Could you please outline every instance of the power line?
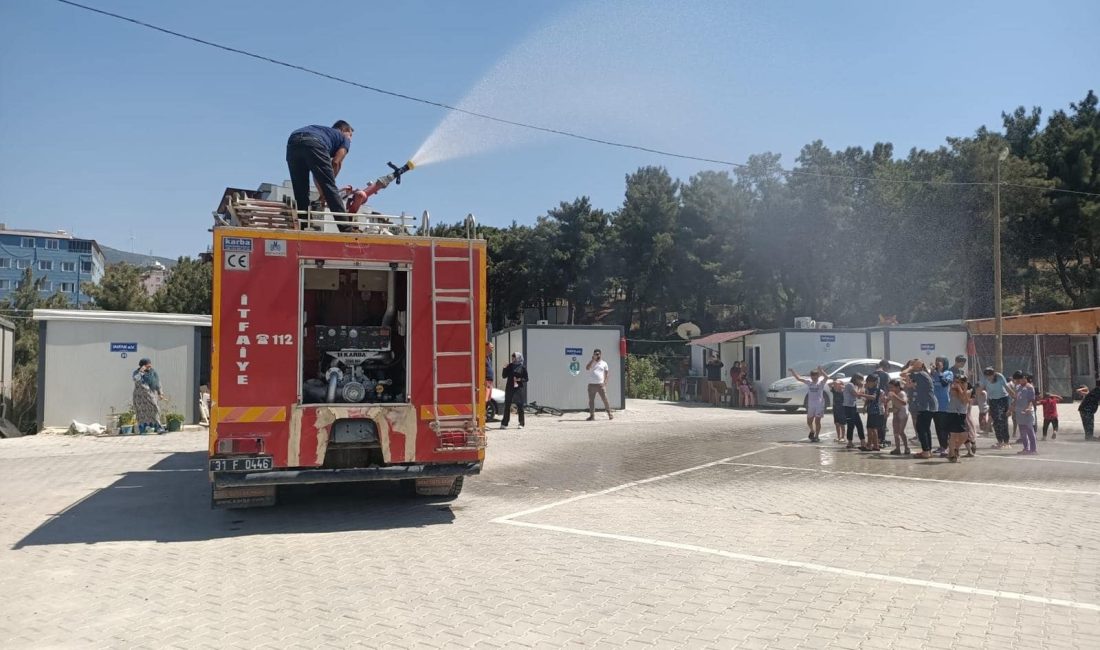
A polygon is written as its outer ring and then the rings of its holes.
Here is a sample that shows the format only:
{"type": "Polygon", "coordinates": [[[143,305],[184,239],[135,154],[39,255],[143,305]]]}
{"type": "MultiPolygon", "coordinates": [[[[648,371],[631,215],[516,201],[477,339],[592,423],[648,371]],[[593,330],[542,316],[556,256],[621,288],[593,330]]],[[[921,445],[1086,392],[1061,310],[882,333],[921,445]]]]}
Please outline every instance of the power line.
{"type": "MultiPolygon", "coordinates": [[[[750,168],[744,163],[674,152],[648,147],[598,138],[560,129],[527,123],[466,109],[439,101],[414,96],[358,82],[310,68],[223,44],[217,43],[155,25],[133,18],[69,0],[55,0],[60,3],[210,47],[262,61],[387,96],[432,106],[494,122],[602,145],[654,154],[672,158],[717,164],[742,169],[750,168]]],[[[995,186],[994,182],[963,182],[881,178],[831,174],[778,168],[779,172],[788,176],[792,175],[876,182],[949,186],[995,186]]],[[[1013,183],[1013,187],[1054,192],[1067,193],[1100,198],[1100,194],[1013,183]]]]}

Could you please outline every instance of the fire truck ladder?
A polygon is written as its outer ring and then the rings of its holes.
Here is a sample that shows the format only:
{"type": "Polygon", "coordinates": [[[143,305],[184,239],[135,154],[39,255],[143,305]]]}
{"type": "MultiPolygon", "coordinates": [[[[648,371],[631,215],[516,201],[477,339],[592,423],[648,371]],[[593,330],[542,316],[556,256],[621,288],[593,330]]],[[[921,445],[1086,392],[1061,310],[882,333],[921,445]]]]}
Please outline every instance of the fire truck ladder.
{"type": "Polygon", "coordinates": [[[476,236],[476,221],[470,213],[465,220],[467,246],[465,256],[454,255],[455,247],[448,247],[440,251],[437,247],[437,240],[433,238],[431,242],[431,280],[432,316],[433,428],[440,442],[440,449],[455,449],[478,448],[484,446],[483,433],[479,433],[477,425],[478,365],[476,356],[477,338],[474,292],[476,276],[473,240],[476,236]],[[469,393],[469,404],[474,408],[470,414],[440,415],[440,391],[448,389],[467,389],[469,393]],[[469,359],[469,381],[440,383],[439,358],[461,357],[469,359]],[[463,327],[469,331],[468,350],[444,351],[439,350],[440,328],[463,327]],[[466,264],[467,288],[439,288],[437,280],[439,274],[454,275],[454,264],[466,264]],[[438,318],[438,306],[442,303],[455,303],[467,305],[467,317],[444,320],[438,318]]]}

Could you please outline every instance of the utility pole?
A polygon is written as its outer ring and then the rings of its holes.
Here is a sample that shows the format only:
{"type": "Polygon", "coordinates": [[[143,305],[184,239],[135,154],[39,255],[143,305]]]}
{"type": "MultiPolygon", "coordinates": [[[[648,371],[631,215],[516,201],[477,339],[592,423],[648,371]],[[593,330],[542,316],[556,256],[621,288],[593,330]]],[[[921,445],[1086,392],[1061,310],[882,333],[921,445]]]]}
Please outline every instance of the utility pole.
{"type": "Polygon", "coordinates": [[[1003,148],[999,153],[995,166],[994,224],[993,222],[994,286],[995,318],[995,367],[998,372],[1004,372],[1003,345],[1003,316],[1002,293],[1001,219],[1000,196],[1001,189],[1000,170],[1001,162],[1007,158],[1009,152],[1007,148],[1003,148]]]}

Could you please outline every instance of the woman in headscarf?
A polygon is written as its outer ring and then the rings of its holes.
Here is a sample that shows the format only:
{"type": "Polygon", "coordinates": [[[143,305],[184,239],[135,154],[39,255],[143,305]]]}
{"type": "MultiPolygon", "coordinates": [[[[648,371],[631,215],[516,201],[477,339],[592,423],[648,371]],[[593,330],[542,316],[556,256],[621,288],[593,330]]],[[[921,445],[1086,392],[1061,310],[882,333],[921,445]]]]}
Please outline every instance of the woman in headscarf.
{"type": "Polygon", "coordinates": [[[159,400],[164,398],[158,375],[149,359],[144,358],[139,361],[139,367],[131,374],[134,382],[133,397],[133,404],[138,431],[143,434],[150,430],[159,433],[164,433],[164,428],[160,422],[160,411],[159,400]]]}
{"type": "Polygon", "coordinates": [[[502,370],[501,377],[506,380],[504,412],[500,429],[506,429],[510,420],[512,403],[517,406],[519,427],[523,428],[525,423],[524,416],[524,408],[526,392],[526,384],[528,380],[528,373],[524,363],[523,355],[517,352],[512,354],[510,363],[502,370]]]}
{"type": "Polygon", "coordinates": [[[914,394],[911,404],[916,412],[915,425],[921,447],[921,453],[914,454],[914,458],[928,459],[932,457],[932,436],[931,427],[935,414],[938,410],[938,404],[933,385],[933,379],[924,363],[919,359],[913,359],[900,373],[906,384],[912,387],[914,394]]]}

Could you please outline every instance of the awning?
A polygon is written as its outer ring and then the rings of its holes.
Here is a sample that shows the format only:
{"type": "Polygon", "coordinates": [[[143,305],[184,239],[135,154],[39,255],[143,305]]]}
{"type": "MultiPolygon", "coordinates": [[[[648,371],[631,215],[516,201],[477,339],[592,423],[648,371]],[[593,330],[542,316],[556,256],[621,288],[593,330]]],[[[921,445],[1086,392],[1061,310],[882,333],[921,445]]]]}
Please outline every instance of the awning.
{"type": "Polygon", "coordinates": [[[716,333],[694,339],[689,342],[689,344],[702,346],[715,345],[742,338],[747,335],[751,334],[756,330],[746,330],[742,331],[737,331],[716,333]]]}
{"type": "MultiPolygon", "coordinates": [[[[1094,336],[1100,333],[1100,308],[1087,308],[1082,309],[1009,316],[1003,317],[1003,334],[1008,335],[1065,335],[1094,336]]],[[[971,335],[995,335],[995,319],[975,319],[964,322],[971,335]]]]}

